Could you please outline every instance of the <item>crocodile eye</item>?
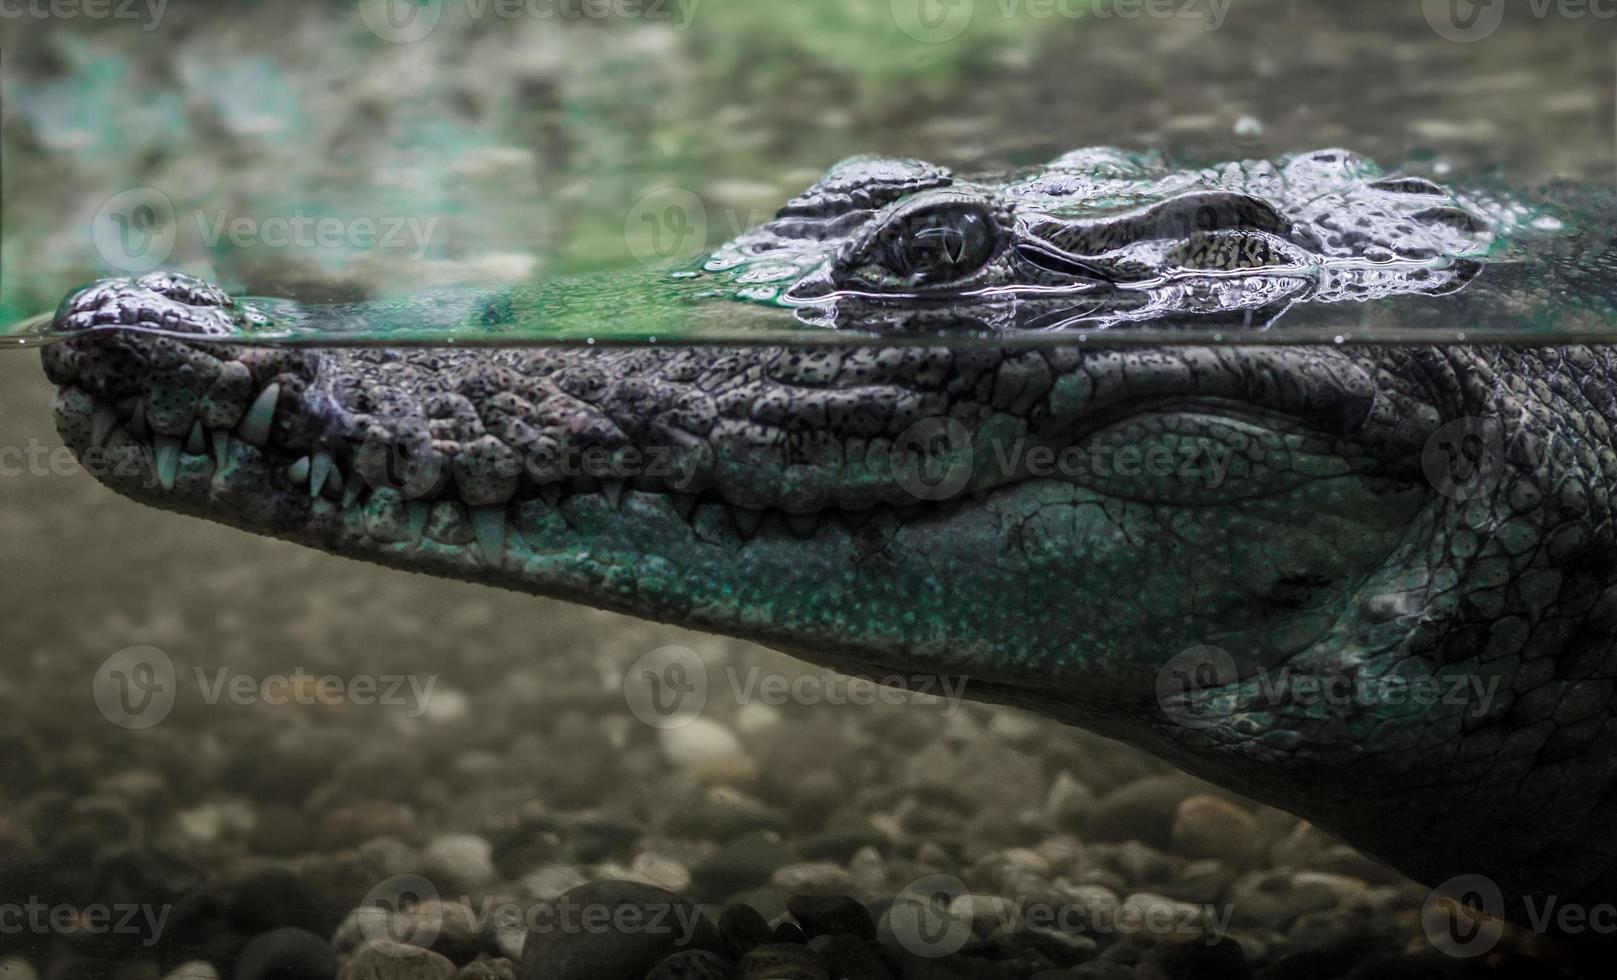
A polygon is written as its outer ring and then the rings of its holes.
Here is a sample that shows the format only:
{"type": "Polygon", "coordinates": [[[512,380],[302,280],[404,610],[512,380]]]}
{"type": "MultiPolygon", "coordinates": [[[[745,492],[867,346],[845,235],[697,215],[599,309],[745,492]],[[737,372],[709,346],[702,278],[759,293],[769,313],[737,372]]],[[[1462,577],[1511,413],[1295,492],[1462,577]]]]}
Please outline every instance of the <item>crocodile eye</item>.
{"type": "Polygon", "coordinates": [[[877,290],[912,290],[960,283],[985,267],[1000,249],[1001,233],[985,205],[975,200],[957,198],[919,202],[888,216],[876,229],[850,250],[838,280],[877,290]]]}
{"type": "Polygon", "coordinates": [[[981,268],[993,257],[996,243],[995,229],[988,214],[979,207],[946,206],[927,209],[903,216],[889,234],[883,236],[881,263],[894,276],[906,285],[925,286],[956,281],[981,268]]]}

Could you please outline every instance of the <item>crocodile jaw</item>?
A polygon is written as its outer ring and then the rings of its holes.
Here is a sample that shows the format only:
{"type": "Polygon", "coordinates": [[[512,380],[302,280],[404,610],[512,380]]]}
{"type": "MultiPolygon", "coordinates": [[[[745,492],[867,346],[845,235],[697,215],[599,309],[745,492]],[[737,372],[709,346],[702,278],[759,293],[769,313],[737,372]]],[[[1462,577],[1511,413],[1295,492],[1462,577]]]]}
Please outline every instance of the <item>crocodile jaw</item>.
{"type": "Polygon", "coordinates": [[[1366,366],[1335,350],[1278,349],[1036,353],[926,350],[349,351],[248,348],[191,338],[250,313],[191,280],[162,276],[103,282],[67,300],[57,322],[74,336],[45,350],[61,435],[103,482],[136,500],[394,567],[512,588],[759,641],[847,671],[882,677],[970,676],[967,696],[1027,705],[1102,730],[1148,737],[1163,721],[1150,697],[1161,665],[1183,649],[1213,642],[1233,647],[1251,668],[1299,655],[1325,640],[1361,581],[1391,553],[1428,495],[1402,472],[1436,415],[1403,392],[1379,392],[1366,366]],[[963,441],[969,460],[948,487],[917,485],[919,444],[941,433],[963,441]],[[635,451],[640,468],[609,472],[538,464],[529,450],[561,440],[581,452],[558,457],[579,465],[590,450],[635,451]],[[1168,447],[1169,469],[1133,481],[1101,472],[1102,452],[1168,447]],[[1200,566],[1203,583],[1187,593],[1181,569],[1200,566]],[[1058,466],[1074,446],[1083,451],[1078,473],[1058,466]],[[168,335],[116,328],[156,322],[168,335]]]}

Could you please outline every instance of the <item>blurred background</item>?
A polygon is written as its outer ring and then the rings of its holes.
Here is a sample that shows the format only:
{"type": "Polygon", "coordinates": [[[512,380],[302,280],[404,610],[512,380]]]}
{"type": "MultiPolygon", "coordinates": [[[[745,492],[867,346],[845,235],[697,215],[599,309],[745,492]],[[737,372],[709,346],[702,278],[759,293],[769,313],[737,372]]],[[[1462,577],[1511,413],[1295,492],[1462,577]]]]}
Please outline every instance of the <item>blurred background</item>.
{"type": "MultiPolygon", "coordinates": [[[[838,679],[745,644],[469,585],[389,572],[140,507],[102,489],[59,450],[36,355],[0,352],[0,902],[137,899],[174,914],[159,943],[65,928],[3,934],[0,946],[59,976],[157,973],[201,956],[227,977],[251,937],[289,924],[329,937],[380,881],[424,873],[443,896],[541,901],[584,879],[646,880],[712,903],[745,901],[775,919],[791,894],[850,894],[874,904],[926,873],[946,873],[989,895],[1095,888],[1121,902],[1228,903],[1248,962],[1323,952],[1343,974],[1371,952],[1422,948],[1421,890],[1284,814],[1233,798],[1120,746],[1008,710],[919,699],[841,705],[838,679]],[[663,669],[692,655],[709,686],[699,712],[670,728],[646,721],[643,657],[663,669]],[[172,697],[108,706],[113,675],[164,682],[172,697]],[[776,704],[745,683],[761,676],[808,681],[776,704]],[[327,697],[294,671],[335,677],[342,693],[327,697]],[[399,686],[392,701],[355,686],[364,679],[399,686]]],[[[660,264],[696,254],[763,220],[836,160],[855,153],[913,155],[970,171],[1031,165],[1082,145],[1111,144],[1195,163],[1344,145],[1381,162],[1528,185],[1559,178],[1608,185],[1617,177],[1617,23],[1551,6],[1267,0],[662,0],[556,3],[114,2],[5,7],[0,29],[0,319],[50,311],[67,290],[95,278],[159,265],[196,273],[247,294],[350,300],[452,282],[503,282],[660,264]]],[[[1009,977],[1100,959],[1145,972],[1151,942],[1012,935],[1023,958],[1009,977]]],[[[485,958],[512,953],[510,931],[473,943],[485,958]]]]}

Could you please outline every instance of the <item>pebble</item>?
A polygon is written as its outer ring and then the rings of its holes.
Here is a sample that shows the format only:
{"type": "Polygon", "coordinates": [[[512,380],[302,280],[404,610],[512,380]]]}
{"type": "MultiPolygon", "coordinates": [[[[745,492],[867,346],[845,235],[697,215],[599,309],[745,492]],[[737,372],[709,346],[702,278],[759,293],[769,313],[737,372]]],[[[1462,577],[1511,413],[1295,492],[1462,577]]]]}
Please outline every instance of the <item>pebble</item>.
{"type": "Polygon", "coordinates": [[[1064,770],[1057,774],[1045,796],[1043,810],[1047,816],[1061,826],[1077,825],[1084,821],[1096,802],[1096,796],[1091,789],[1064,770]]]}
{"type": "Polygon", "coordinates": [[[867,941],[873,941],[877,938],[875,926],[866,907],[856,899],[846,895],[823,896],[797,895],[788,901],[788,910],[810,938],[823,935],[851,935],[867,941]]]}
{"type": "Polygon", "coordinates": [[[796,842],[798,851],[809,860],[848,861],[860,850],[868,847],[884,853],[892,849],[894,842],[893,836],[879,829],[866,819],[832,826],[820,833],[804,837],[796,842]]]}
{"type": "Polygon", "coordinates": [[[743,754],[743,748],[737,736],[722,724],[707,717],[695,717],[685,724],[659,730],[658,736],[664,756],[674,765],[688,768],[701,763],[725,759],[743,754]]]}
{"type": "Polygon", "coordinates": [[[853,888],[853,881],[848,871],[838,864],[827,862],[801,862],[777,868],[771,879],[771,884],[785,891],[796,894],[826,896],[845,894],[853,888]]]}
{"type": "Polygon", "coordinates": [[[321,937],[302,929],[285,927],[258,935],[243,949],[234,975],[237,980],[330,980],[338,973],[338,959],[330,944],[321,937]]]}
{"type": "Polygon", "coordinates": [[[693,904],[668,891],[632,882],[597,882],[576,887],[562,896],[555,918],[544,921],[530,931],[517,971],[518,980],[640,980],[664,958],[687,949],[721,952],[718,929],[693,904]],[[589,929],[591,919],[616,924],[589,929]]]}
{"type": "Polygon", "coordinates": [[[552,864],[539,867],[522,877],[521,885],[530,897],[546,902],[554,901],[566,892],[588,882],[588,878],[577,866],[562,864],[552,864]]]}
{"type": "Polygon", "coordinates": [[[1106,842],[1136,841],[1164,850],[1171,846],[1172,833],[1180,801],[1195,793],[1197,784],[1188,777],[1176,775],[1153,775],[1136,780],[1106,794],[1096,801],[1087,816],[1088,840],[1106,842]]]}
{"type": "Polygon", "coordinates": [[[26,960],[19,957],[9,957],[0,961],[0,980],[38,980],[38,974],[34,967],[26,960]]]}
{"type": "Polygon", "coordinates": [[[486,884],[499,876],[493,862],[493,847],[487,839],[471,834],[445,834],[432,839],[424,848],[423,855],[430,867],[441,869],[474,888],[486,884]]]}
{"type": "Polygon", "coordinates": [[[719,919],[718,927],[724,949],[737,959],[754,948],[770,941],[771,931],[767,920],[752,906],[738,903],[726,907],[719,919]]]}
{"type": "Polygon", "coordinates": [[[749,887],[769,883],[777,868],[798,862],[798,855],[788,846],[772,835],[759,832],[737,838],[697,863],[691,870],[693,882],[705,892],[722,897],[749,887]]]}
{"type": "Polygon", "coordinates": [[[723,841],[751,832],[763,830],[783,832],[787,824],[786,815],[778,808],[768,804],[732,786],[714,786],[707,790],[699,802],[670,814],[665,829],[671,835],[723,841]]]}
{"type": "Polygon", "coordinates": [[[337,980],[451,980],[457,972],[454,962],[438,954],[418,947],[386,940],[380,940],[358,946],[353,956],[341,967],[337,980]]]}
{"type": "Polygon", "coordinates": [[[669,891],[682,892],[690,885],[691,873],[685,865],[669,857],[649,852],[643,852],[635,857],[630,866],[629,871],[643,882],[669,891]]]}
{"type": "Polygon", "coordinates": [[[1120,928],[1130,932],[1170,941],[1184,941],[1201,936],[1207,923],[1207,910],[1203,906],[1180,902],[1158,894],[1139,892],[1125,897],[1118,910],[1120,928]]]}
{"type": "Polygon", "coordinates": [[[801,926],[788,919],[783,919],[775,924],[771,937],[772,943],[777,944],[784,944],[807,945],[808,936],[801,926]]]}
{"type": "Polygon", "coordinates": [[[1336,907],[1340,900],[1336,888],[1328,882],[1300,876],[1290,872],[1259,871],[1243,875],[1232,884],[1226,898],[1231,910],[1231,923],[1242,926],[1261,926],[1284,931],[1303,913],[1336,907]]]}
{"type": "Polygon", "coordinates": [[[895,980],[894,975],[880,953],[878,942],[865,940],[853,935],[845,933],[814,938],[809,944],[809,948],[817,952],[833,978],[851,980],[895,980]]]}
{"type": "Polygon", "coordinates": [[[408,928],[402,915],[394,910],[373,905],[365,905],[352,909],[332,934],[331,945],[338,956],[348,957],[361,946],[373,940],[406,935],[408,928]]]}
{"type": "Polygon", "coordinates": [[[1171,845],[1176,852],[1192,858],[1207,858],[1223,860],[1238,865],[1247,865],[1261,854],[1263,846],[1257,821],[1248,811],[1224,799],[1209,795],[1197,795],[1185,799],[1178,804],[1171,830],[1171,845]]]}
{"type": "Polygon", "coordinates": [[[702,950],[687,950],[673,955],[664,959],[646,975],[645,980],[733,980],[735,975],[727,961],[717,954],[702,950]]]}
{"type": "Polygon", "coordinates": [[[1296,952],[1324,952],[1344,956],[1352,950],[1363,949],[1370,936],[1370,925],[1360,914],[1341,909],[1321,909],[1300,914],[1286,932],[1289,943],[1288,950],[1296,952]]]}
{"type": "Polygon", "coordinates": [[[831,980],[831,975],[823,960],[806,946],[794,943],[778,943],[757,947],[741,959],[736,972],[742,980],[831,980]]]}
{"type": "Polygon", "coordinates": [[[464,902],[438,899],[419,902],[403,914],[405,935],[423,946],[459,965],[467,964],[479,954],[483,944],[482,929],[474,910],[464,902]]]}

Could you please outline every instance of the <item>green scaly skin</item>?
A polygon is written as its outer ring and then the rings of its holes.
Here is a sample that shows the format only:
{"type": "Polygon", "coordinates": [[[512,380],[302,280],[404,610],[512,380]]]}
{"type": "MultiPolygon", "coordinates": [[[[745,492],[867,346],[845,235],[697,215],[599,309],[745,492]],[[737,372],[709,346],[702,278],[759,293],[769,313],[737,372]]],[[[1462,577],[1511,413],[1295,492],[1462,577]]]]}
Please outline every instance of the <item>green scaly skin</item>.
{"type": "MultiPolygon", "coordinates": [[[[255,314],[198,280],[158,275],[100,282],[67,298],[55,323],[69,338],[44,350],[62,436],[112,489],[144,502],[398,568],[523,590],[757,641],[853,674],[963,683],[966,696],[1018,705],[1140,745],[1200,775],[1305,816],[1427,883],[1476,872],[1497,881],[1513,918],[1529,898],[1588,903],[1617,899],[1617,719],[1612,715],[1617,586],[1612,497],[1617,358],[1602,348],[1239,346],[1099,350],[1089,346],[547,349],[271,349],[221,341],[255,314]],[[589,450],[617,454],[619,478],[588,467],[589,450]],[[1342,681],[1355,693],[1321,700],[1305,684],[1342,681]],[[1052,472],[1037,450],[1069,453],[1052,472]]],[[[1272,319],[1288,305],[1455,292],[1481,272],[1505,218],[1421,179],[1386,177],[1345,152],[1176,173],[1109,151],[1082,151],[1029,174],[972,181],[915,161],[852,160],[708,261],[708,270],[829,329],[857,320],[893,331],[1272,319]]]]}

